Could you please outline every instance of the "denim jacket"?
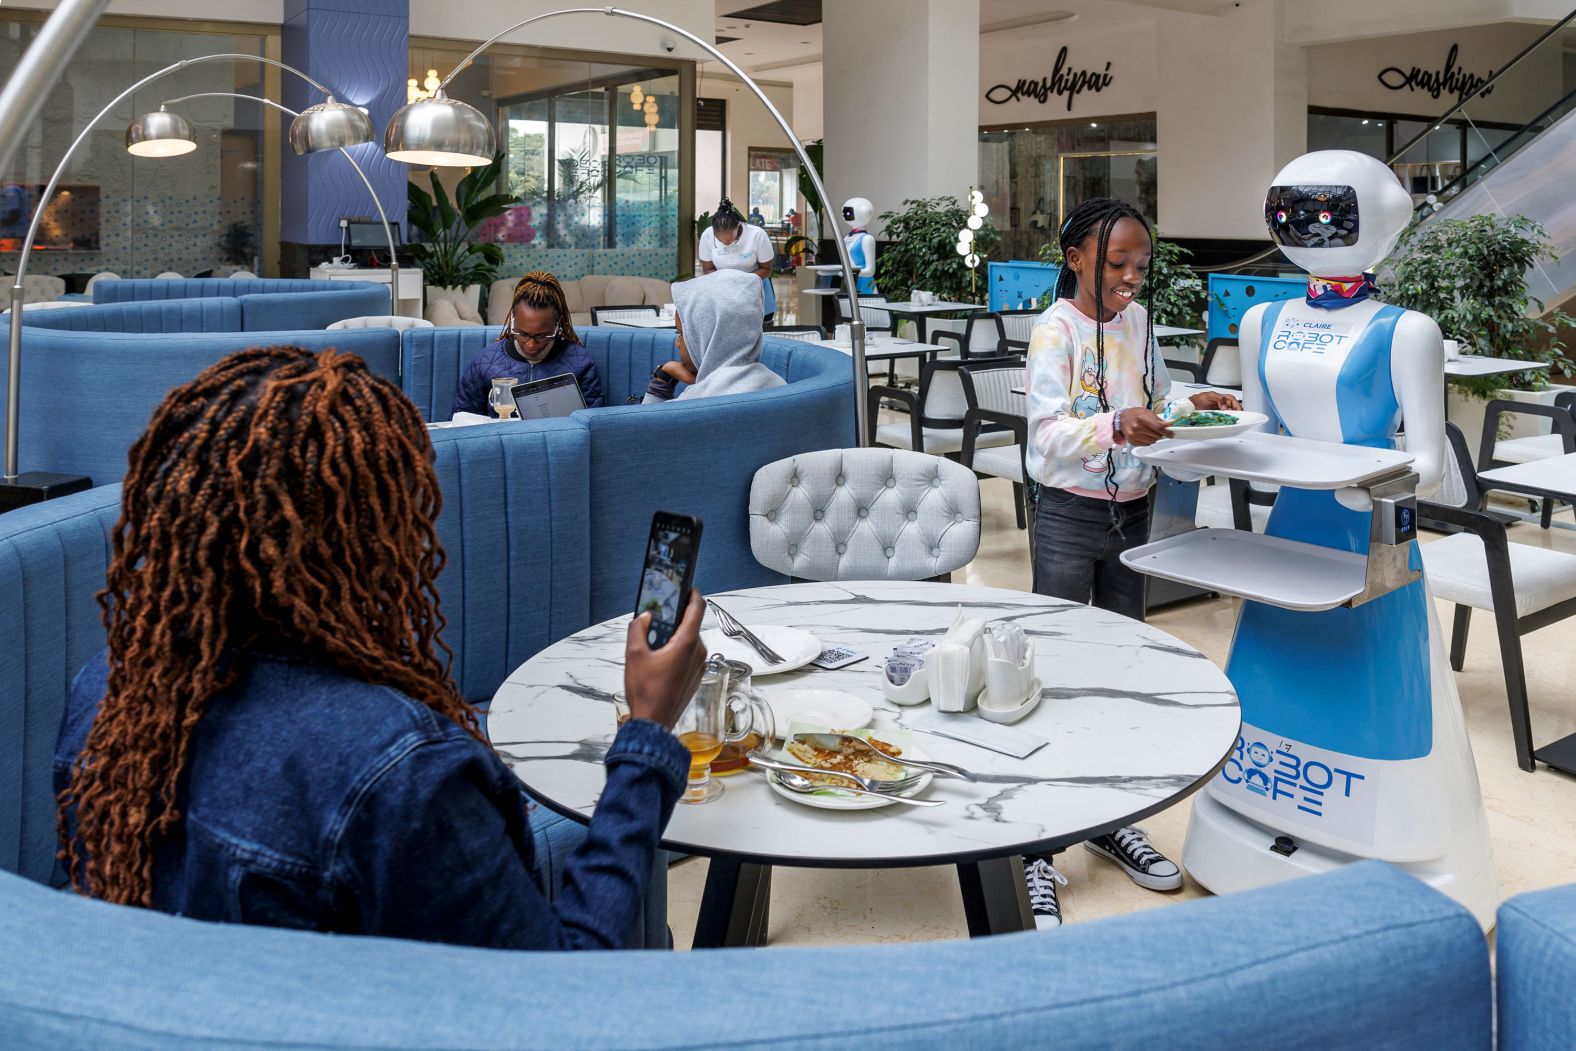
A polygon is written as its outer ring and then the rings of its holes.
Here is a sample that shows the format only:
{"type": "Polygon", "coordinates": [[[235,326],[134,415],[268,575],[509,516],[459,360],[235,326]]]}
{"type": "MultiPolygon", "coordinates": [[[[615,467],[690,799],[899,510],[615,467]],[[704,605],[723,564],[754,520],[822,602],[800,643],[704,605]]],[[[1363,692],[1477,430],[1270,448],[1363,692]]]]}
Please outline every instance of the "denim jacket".
{"type": "Polygon", "coordinates": [[[491,416],[487,401],[493,378],[512,377],[521,383],[545,379],[567,373],[575,376],[587,408],[599,408],[604,406],[604,394],[595,361],[583,345],[559,338],[554,349],[541,361],[533,365],[516,354],[511,338],[501,337],[479,352],[464,370],[458,383],[452,413],[465,412],[491,416]]]}
{"type": "MultiPolygon", "coordinates": [[[[303,658],[258,658],[235,686],[211,699],[195,730],[182,783],[182,819],[154,847],[153,903],[158,910],[199,919],[517,949],[614,949],[637,943],[641,906],[660,837],[688,776],[688,752],[674,735],[655,723],[632,720],[621,729],[606,756],[607,783],[583,844],[570,856],[552,902],[535,876],[533,839],[520,783],[494,752],[448,718],[394,689],[369,684],[303,658]]],[[[73,684],[55,757],[55,788],[63,790],[106,688],[107,660],[102,653],[83,668],[73,684]]]]}

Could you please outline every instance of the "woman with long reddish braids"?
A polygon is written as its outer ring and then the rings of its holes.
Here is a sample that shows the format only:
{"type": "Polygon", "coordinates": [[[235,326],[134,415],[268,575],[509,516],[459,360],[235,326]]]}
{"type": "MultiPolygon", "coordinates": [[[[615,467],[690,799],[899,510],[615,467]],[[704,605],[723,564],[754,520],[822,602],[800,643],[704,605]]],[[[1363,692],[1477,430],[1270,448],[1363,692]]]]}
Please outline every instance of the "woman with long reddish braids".
{"type": "Polygon", "coordinates": [[[351,354],[272,346],[234,353],[169,394],[132,450],[103,602],[109,645],[74,681],[55,762],[63,852],[76,890],[99,898],[205,919],[515,948],[609,948],[632,944],[660,834],[686,782],[689,754],[669,730],[699,680],[699,596],[668,646],[650,651],[641,618],[631,623],[625,685],[632,717],[607,753],[608,788],[555,896],[537,882],[525,799],[450,677],[436,582],[445,558],[434,529],[441,499],[424,422],[402,393],[351,354]]]}

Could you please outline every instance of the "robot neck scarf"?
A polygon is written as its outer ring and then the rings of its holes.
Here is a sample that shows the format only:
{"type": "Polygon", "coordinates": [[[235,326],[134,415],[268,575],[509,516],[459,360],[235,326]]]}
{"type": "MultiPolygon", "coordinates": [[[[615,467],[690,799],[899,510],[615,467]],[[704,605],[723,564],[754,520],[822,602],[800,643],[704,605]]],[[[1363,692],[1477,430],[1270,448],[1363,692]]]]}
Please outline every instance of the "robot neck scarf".
{"type": "Polygon", "coordinates": [[[1340,278],[1310,277],[1306,298],[1307,303],[1311,306],[1324,309],[1339,309],[1362,301],[1378,291],[1372,274],[1363,274],[1352,278],[1340,278]]]}

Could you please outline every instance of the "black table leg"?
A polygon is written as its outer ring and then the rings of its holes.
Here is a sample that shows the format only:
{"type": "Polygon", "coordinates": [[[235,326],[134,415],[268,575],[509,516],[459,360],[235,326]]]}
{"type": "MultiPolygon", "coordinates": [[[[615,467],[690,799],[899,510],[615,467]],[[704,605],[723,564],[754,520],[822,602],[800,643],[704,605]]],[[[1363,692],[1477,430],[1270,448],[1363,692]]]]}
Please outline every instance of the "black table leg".
{"type": "Polygon", "coordinates": [[[772,868],[768,866],[724,858],[713,858],[710,863],[692,946],[696,949],[726,947],[756,947],[765,944],[768,924],[772,868]]]}
{"type": "Polygon", "coordinates": [[[1035,923],[1026,885],[1022,856],[1014,855],[1010,857],[957,865],[969,936],[975,937],[1035,929],[1035,923]]]}

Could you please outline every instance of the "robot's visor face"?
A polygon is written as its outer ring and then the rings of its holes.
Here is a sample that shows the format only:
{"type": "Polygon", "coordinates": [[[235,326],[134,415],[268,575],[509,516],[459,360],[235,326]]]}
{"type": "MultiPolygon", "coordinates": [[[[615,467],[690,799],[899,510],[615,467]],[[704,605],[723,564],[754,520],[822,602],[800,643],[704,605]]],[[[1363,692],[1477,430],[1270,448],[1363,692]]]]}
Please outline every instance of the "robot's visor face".
{"type": "Polygon", "coordinates": [[[1266,201],[1265,217],[1271,238],[1282,246],[1301,248],[1332,248],[1355,245],[1359,235],[1358,201],[1355,188],[1344,185],[1291,185],[1271,187],[1266,201]]]}
{"type": "Polygon", "coordinates": [[[845,221],[851,222],[855,221],[855,213],[853,207],[845,205],[842,210],[842,216],[845,221]]]}

